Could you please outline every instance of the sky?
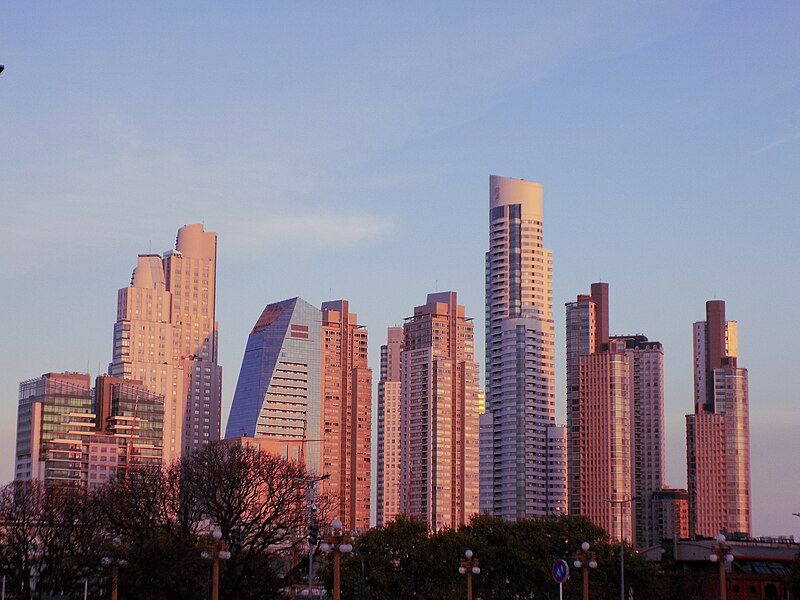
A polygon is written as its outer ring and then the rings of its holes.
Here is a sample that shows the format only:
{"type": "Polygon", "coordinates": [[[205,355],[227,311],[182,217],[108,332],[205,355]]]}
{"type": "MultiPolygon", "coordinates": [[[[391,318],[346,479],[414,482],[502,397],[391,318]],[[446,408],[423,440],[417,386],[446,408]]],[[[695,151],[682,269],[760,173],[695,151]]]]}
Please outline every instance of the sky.
{"type": "Polygon", "coordinates": [[[159,3],[52,2],[16,3],[0,24],[0,197],[0,482],[12,478],[18,382],[50,371],[77,370],[98,374],[110,362],[117,289],[127,285],[138,253],[169,250],[179,226],[200,221],[219,235],[217,295],[224,405],[227,417],[248,333],[266,303],[298,295],[314,304],[345,297],[370,331],[370,355],[376,381],[386,326],[400,324],[431,291],[453,289],[475,319],[478,362],[483,363],[483,256],[487,246],[489,173],[538,181],[544,188],[544,242],[553,252],[558,421],[565,420],[564,305],[599,279],[611,284],[611,333],[642,333],[665,344],[667,484],[686,486],[684,415],[692,410],[691,323],[703,319],[706,299],[726,299],[728,318],[740,321],[740,365],[749,368],[754,534],[798,534],[800,503],[800,386],[796,347],[800,326],[795,315],[800,288],[800,5],[790,2],[738,3],[699,2],[481,3],[159,3]]]}

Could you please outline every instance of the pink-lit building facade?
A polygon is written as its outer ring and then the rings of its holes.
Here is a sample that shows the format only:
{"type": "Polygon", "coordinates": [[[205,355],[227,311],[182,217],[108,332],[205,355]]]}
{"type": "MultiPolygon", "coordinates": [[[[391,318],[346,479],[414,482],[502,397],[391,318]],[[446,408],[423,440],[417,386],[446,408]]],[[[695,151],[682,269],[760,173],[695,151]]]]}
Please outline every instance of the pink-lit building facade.
{"type": "Polygon", "coordinates": [[[464,307],[458,304],[456,292],[441,292],[428,295],[426,304],[416,307],[404,325],[404,339],[401,357],[401,459],[400,512],[422,519],[433,529],[460,526],[479,510],[478,459],[478,396],[477,365],[474,359],[473,323],[465,314],[464,307]]]}
{"type": "Polygon", "coordinates": [[[663,347],[659,342],[651,341],[642,335],[609,336],[609,296],[607,283],[593,283],[589,295],[579,295],[575,302],[566,304],[567,340],[567,389],[569,510],[571,514],[587,516],[617,539],[624,539],[641,548],[656,543],[659,536],[653,504],[653,494],[662,488],[664,479],[664,432],[663,347]],[[637,498],[636,502],[626,502],[620,509],[619,502],[637,498]]]}
{"type": "Polygon", "coordinates": [[[664,488],[655,492],[652,497],[655,528],[658,536],[650,546],[656,546],[665,540],[680,540],[690,538],[689,521],[688,492],[683,489],[664,488]]]}
{"type": "Polygon", "coordinates": [[[404,337],[402,327],[389,327],[387,331],[387,343],[381,346],[380,380],[378,384],[377,455],[376,525],[380,527],[394,519],[400,513],[401,457],[401,355],[404,337]]]}
{"type": "Polygon", "coordinates": [[[349,312],[349,303],[346,299],[322,303],[322,429],[321,433],[323,472],[330,476],[321,483],[322,493],[330,493],[338,504],[338,514],[346,530],[365,531],[370,525],[371,463],[371,415],[372,387],[371,372],[368,366],[368,331],[357,323],[357,315],[349,312]]]}
{"type": "Polygon", "coordinates": [[[690,531],[692,535],[712,537],[722,530],[747,534],[751,533],[751,503],[748,371],[738,366],[738,323],[725,319],[725,302],[717,300],[706,302],[706,320],[693,324],[694,381],[694,414],[686,415],[687,451],[687,469],[690,531]]]}
{"type": "Polygon", "coordinates": [[[563,430],[555,428],[555,393],[554,336],[552,306],[552,251],[543,245],[543,211],[542,188],[540,184],[513,178],[489,176],[489,248],[485,256],[485,346],[486,350],[485,411],[480,418],[480,510],[510,520],[566,513],[566,486],[563,456],[557,440],[563,441],[563,430]]]}
{"type": "Polygon", "coordinates": [[[160,255],[148,254],[139,256],[129,286],[118,291],[117,320],[114,327],[113,357],[108,369],[111,375],[141,381],[153,392],[165,397],[163,460],[169,462],[211,441],[219,439],[221,412],[221,368],[217,363],[218,325],[215,320],[216,260],[217,236],[212,232],[206,232],[200,224],[182,226],[178,231],[175,249],[160,255]]]}

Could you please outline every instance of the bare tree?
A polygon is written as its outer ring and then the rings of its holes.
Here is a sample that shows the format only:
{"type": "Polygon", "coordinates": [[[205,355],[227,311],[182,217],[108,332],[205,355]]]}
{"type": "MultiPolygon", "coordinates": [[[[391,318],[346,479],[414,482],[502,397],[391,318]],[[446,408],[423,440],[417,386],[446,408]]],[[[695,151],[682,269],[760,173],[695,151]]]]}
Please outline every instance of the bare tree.
{"type": "Polygon", "coordinates": [[[210,521],[221,528],[224,540],[232,541],[241,549],[264,552],[283,550],[305,538],[307,526],[306,487],[316,481],[300,463],[248,447],[223,443],[208,445],[184,461],[182,467],[183,492],[191,498],[196,521],[210,521]]]}

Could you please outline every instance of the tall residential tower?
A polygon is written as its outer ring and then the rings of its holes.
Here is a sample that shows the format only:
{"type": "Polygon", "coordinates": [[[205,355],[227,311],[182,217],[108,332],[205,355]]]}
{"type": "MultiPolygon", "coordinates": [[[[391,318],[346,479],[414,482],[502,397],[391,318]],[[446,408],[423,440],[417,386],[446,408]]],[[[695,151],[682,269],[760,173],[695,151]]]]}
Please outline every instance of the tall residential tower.
{"type": "Polygon", "coordinates": [[[123,378],[142,381],[152,392],[164,396],[164,433],[163,456],[165,462],[170,462],[210,441],[219,440],[221,412],[221,368],[217,363],[217,344],[218,326],[215,320],[216,255],[216,233],[204,231],[201,224],[182,226],[177,233],[176,248],[161,256],[152,254],[140,255],[129,286],[118,291],[117,318],[114,328],[113,358],[109,366],[109,374],[123,378]]]}
{"type": "Polygon", "coordinates": [[[330,477],[322,482],[322,492],[334,495],[338,502],[338,514],[346,529],[360,531],[369,530],[370,520],[371,427],[371,372],[368,366],[368,334],[366,328],[357,324],[357,315],[349,312],[349,303],[346,299],[322,303],[322,367],[323,385],[321,434],[323,470],[330,477]]]}
{"type": "Polygon", "coordinates": [[[563,464],[551,464],[548,459],[552,439],[560,436],[551,427],[555,421],[554,339],[552,309],[552,253],[543,244],[542,188],[540,184],[490,175],[489,222],[489,249],[486,255],[486,411],[481,418],[481,435],[487,438],[481,441],[481,510],[510,520],[564,512],[566,490],[563,464]]]}
{"type": "Polygon", "coordinates": [[[693,332],[695,412],[686,416],[687,442],[687,465],[690,531],[692,535],[713,536],[723,530],[748,534],[751,530],[751,503],[748,377],[747,369],[738,367],[738,324],[734,321],[725,321],[725,301],[711,300],[706,303],[706,320],[694,323],[693,332]]]}
{"type": "Polygon", "coordinates": [[[403,327],[389,327],[387,333],[387,343],[381,346],[381,369],[378,387],[377,465],[376,524],[379,528],[395,518],[400,510],[401,437],[400,431],[401,421],[401,354],[403,347],[403,327]]]}
{"type": "Polygon", "coordinates": [[[477,365],[474,359],[473,323],[465,314],[464,307],[458,304],[455,291],[428,294],[426,304],[416,307],[404,326],[404,343],[401,355],[401,483],[400,512],[423,519],[434,530],[462,525],[478,510],[478,401],[477,365]]]}
{"type": "Polygon", "coordinates": [[[664,476],[663,349],[659,342],[650,341],[643,335],[609,336],[609,300],[608,283],[593,283],[590,295],[579,295],[576,301],[566,304],[567,342],[567,395],[569,486],[569,514],[585,516],[608,531],[617,539],[625,539],[640,547],[651,545],[659,532],[654,519],[653,494],[662,488],[664,476]]]}

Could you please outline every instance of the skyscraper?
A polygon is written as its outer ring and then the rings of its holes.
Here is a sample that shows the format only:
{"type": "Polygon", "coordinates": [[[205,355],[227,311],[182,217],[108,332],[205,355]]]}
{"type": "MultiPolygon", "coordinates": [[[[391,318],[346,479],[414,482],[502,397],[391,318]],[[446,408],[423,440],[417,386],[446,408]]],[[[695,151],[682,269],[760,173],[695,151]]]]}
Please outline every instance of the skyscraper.
{"type": "Polygon", "coordinates": [[[337,514],[347,529],[362,530],[369,528],[370,508],[371,430],[371,374],[367,361],[367,330],[358,324],[356,315],[350,312],[348,300],[325,302],[320,310],[300,298],[293,298],[266,306],[249,335],[226,429],[226,438],[256,438],[260,448],[274,449],[287,456],[302,456],[309,471],[329,476],[321,484],[321,492],[334,498],[337,514]]]}
{"type": "Polygon", "coordinates": [[[203,225],[187,225],[179,229],[175,248],[162,256],[150,254],[140,255],[129,286],[118,291],[117,320],[114,327],[113,358],[108,370],[111,375],[141,381],[153,392],[165,397],[163,461],[169,462],[207,442],[219,439],[221,411],[221,368],[217,363],[217,324],[215,320],[216,252],[216,233],[203,231],[203,225]]]}
{"type": "Polygon", "coordinates": [[[322,363],[322,312],[299,297],[266,305],[249,335],[226,428],[225,438],[249,437],[270,438],[277,440],[315,440],[306,444],[304,451],[306,468],[317,473],[323,472],[320,454],[322,363]]]}
{"type": "Polygon", "coordinates": [[[415,307],[413,316],[406,319],[404,326],[404,343],[401,355],[401,512],[425,520],[432,529],[459,526],[478,510],[478,402],[477,365],[474,360],[473,324],[465,315],[464,307],[458,304],[455,291],[428,294],[426,304],[415,307]]]}
{"type": "Polygon", "coordinates": [[[387,343],[381,346],[381,369],[378,387],[377,461],[376,525],[380,527],[395,518],[400,511],[401,435],[401,354],[403,347],[403,327],[389,327],[387,331],[387,343]]]}
{"type": "Polygon", "coordinates": [[[695,413],[686,416],[687,442],[687,464],[690,530],[692,535],[715,536],[721,529],[749,534],[751,530],[751,508],[748,376],[747,370],[738,366],[738,324],[734,321],[725,321],[725,301],[711,300],[706,303],[706,320],[694,324],[693,330],[695,413]]]}
{"type": "Polygon", "coordinates": [[[323,383],[322,414],[323,428],[321,433],[323,470],[330,477],[322,482],[322,493],[330,493],[338,502],[338,514],[347,530],[366,531],[370,524],[371,426],[371,372],[368,366],[368,334],[366,329],[357,323],[357,315],[349,312],[349,303],[346,299],[322,303],[322,369],[323,383]]]}
{"type": "Polygon", "coordinates": [[[642,335],[627,336],[612,336],[610,340],[626,344],[624,350],[629,366],[630,415],[632,487],[633,495],[639,499],[631,507],[633,518],[633,539],[636,546],[641,548],[656,545],[659,540],[659,532],[654,495],[663,488],[665,477],[664,411],[664,353],[662,343],[651,340],[642,335]]]}
{"type": "Polygon", "coordinates": [[[663,412],[663,348],[659,342],[649,341],[644,335],[624,336],[609,336],[609,296],[607,283],[593,283],[590,295],[579,295],[575,302],[566,304],[567,340],[567,390],[568,416],[569,509],[571,514],[586,516],[619,539],[625,539],[641,547],[650,545],[657,534],[652,495],[663,486],[664,475],[663,412]],[[623,502],[635,497],[638,501],[620,507],[607,501],[623,502]]]}
{"type": "Polygon", "coordinates": [[[206,232],[200,223],[181,227],[177,234],[175,250],[166,252],[163,258],[167,288],[172,295],[176,353],[182,361],[187,379],[185,411],[182,417],[182,452],[189,453],[206,443],[220,438],[221,422],[221,403],[222,367],[217,363],[218,325],[215,319],[216,299],[216,267],[217,237],[215,232],[206,232]]]}
{"type": "Polygon", "coordinates": [[[490,175],[489,249],[486,255],[486,412],[481,418],[481,433],[488,438],[481,441],[481,509],[507,519],[514,519],[558,513],[564,508],[564,469],[548,465],[548,431],[555,420],[554,347],[552,309],[552,253],[542,243],[542,190],[540,184],[490,175]]]}

